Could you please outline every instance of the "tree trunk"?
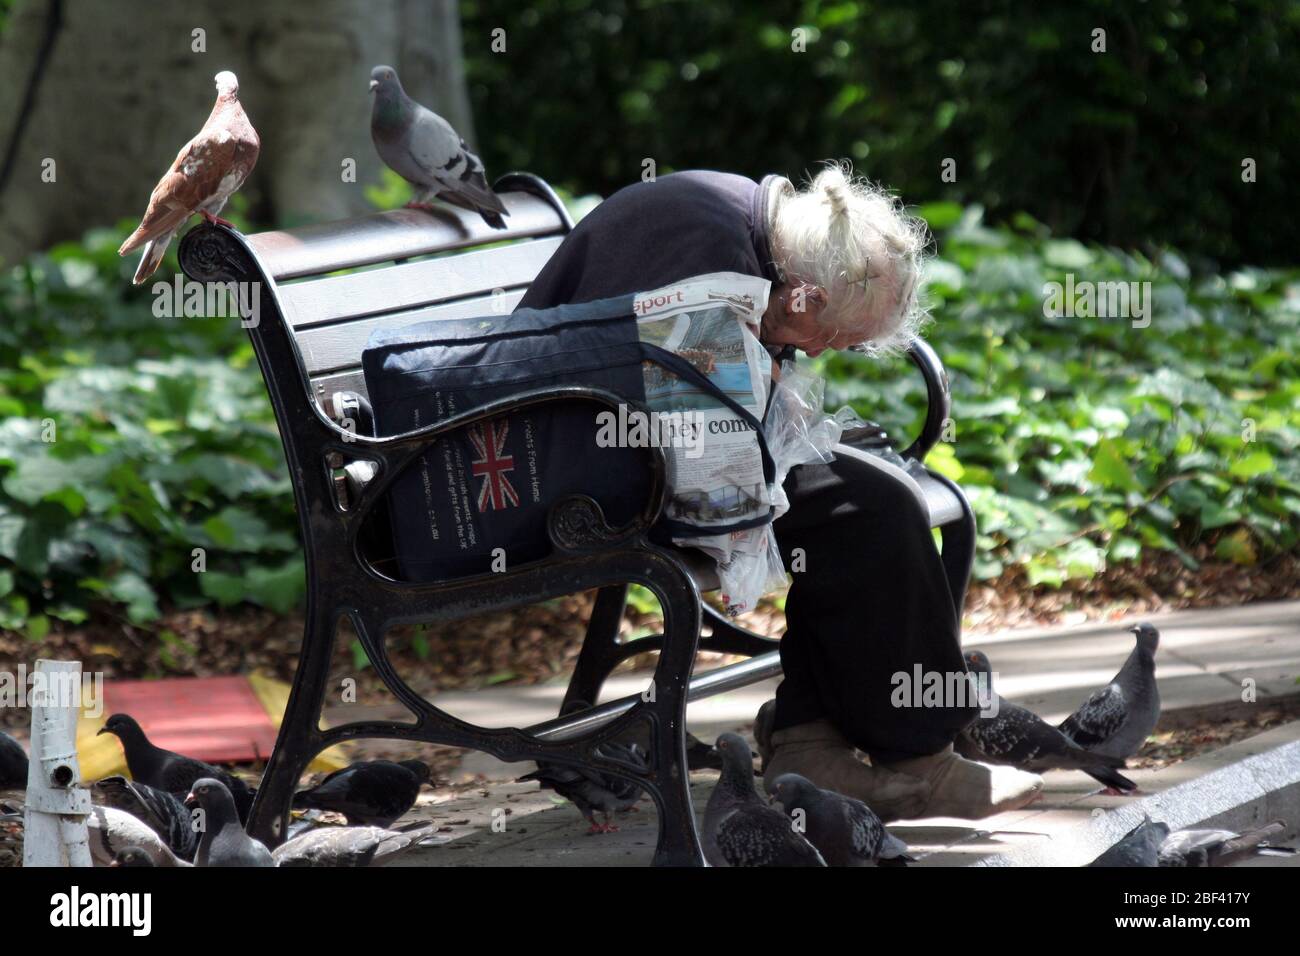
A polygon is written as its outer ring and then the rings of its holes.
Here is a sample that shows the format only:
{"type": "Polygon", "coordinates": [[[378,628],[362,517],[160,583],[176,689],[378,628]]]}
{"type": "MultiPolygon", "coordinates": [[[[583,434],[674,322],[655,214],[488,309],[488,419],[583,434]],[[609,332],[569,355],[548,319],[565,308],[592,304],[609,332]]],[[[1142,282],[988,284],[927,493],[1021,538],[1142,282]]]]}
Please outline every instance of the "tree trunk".
{"type": "Polygon", "coordinates": [[[380,179],[383,168],[369,139],[369,70],[378,63],[396,66],[410,95],[446,116],[472,142],[455,0],[319,0],[309,5],[278,5],[259,0],[228,0],[181,4],[128,0],[111,3],[71,3],[64,0],[18,0],[0,44],[0,174],[0,260],[12,263],[31,251],[81,234],[86,228],[142,216],[151,190],[184,144],[198,131],[215,101],[214,75],[227,68],[239,75],[241,100],[262,140],[261,159],[242,191],[256,219],[283,224],[339,218],[369,210],[363,187],[380,179]],[[355,160],[356,182],[344,182],[344,162],[355,160]],[[195,51],[195,30],[202,30],[205,52],[195,51]]]}

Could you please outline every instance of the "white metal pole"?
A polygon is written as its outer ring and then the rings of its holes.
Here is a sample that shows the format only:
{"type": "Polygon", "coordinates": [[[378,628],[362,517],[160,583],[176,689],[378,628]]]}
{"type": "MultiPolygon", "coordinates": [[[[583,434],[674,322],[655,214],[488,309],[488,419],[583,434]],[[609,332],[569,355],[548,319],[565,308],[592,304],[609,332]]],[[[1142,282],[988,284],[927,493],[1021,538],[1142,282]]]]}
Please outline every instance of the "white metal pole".
{"type": "Polygon", "coordinates": [[[29,769],[24,830],[24,867],[55,866],[91,867],[92,863],[88,842],[86,819],[91,807],[90,793],[81,786],[76,747],[76,732],[82,701],[81,663],[77,661],[58,661],[39,659],[36,663],[30,697],[32,716],[29,769]]]}

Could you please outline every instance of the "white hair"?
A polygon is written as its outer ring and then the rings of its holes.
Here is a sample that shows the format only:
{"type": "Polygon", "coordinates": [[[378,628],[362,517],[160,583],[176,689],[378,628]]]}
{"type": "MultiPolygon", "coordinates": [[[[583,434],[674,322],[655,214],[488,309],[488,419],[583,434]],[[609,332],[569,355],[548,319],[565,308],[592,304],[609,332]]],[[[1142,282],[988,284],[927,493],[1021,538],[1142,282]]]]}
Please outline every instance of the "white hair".
{"type": "Polygon", "coordinates": [[[925,222],[906,214],[899,200],[878,186],[853,175],[849,163],[829,163],[803,191],[789,186],[775,199],[769,214],[774,255],[789,284],[809,283],[825,290],[828,299],[820,320],[861,338],[868,337],[867,350],[876,354],[903,350],[923,325],[925,314],[918,301],[924,255],[929,239],[925,222]]]}

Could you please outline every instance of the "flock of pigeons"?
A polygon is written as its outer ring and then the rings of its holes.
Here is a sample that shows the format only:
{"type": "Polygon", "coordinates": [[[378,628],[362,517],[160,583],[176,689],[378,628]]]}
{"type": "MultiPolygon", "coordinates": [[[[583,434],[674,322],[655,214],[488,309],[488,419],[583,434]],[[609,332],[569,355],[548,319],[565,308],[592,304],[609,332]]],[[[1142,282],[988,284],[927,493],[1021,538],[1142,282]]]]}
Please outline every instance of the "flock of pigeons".
{"type": "MultiPolygon", "coordinates": [[[[294,807],[342,813],[349,825],[313,827],[308,821],[273,851],[244,832],[256,791],[243,780],[215,766],[153,745],[131,715],[114,714],[99,732],[115,734],[122,744],[131,779],[114,774],[91,785],[97,801],[87,821],[92,859],[100,866],[215,867],[242,866],[310,866],[359,867],[386,863],[415,847],[446,842],[429,823],[392,828],[395,821],[415,805],[421,786],[429,782],[429,767],[420,761],[361,761],[328,775],[318,785],[295,794],[294,807]]],[[[0,788],[26,786],[27,758],[19,744],[0,733],[0,788]]],[[[0,807],[0,821],[20,821],[19,808],[0,807]]]]}
{"type": "MultiPolygon", "coordinates": [[[[236,74],[225,70],[215,76],[217,100],[204,126],[180,151],[169,170],[153,190],[142,222],[119,248],[119,256],[144,248],[133,282],[141,285],[157,269],[169,243],[194,213],[208,220],[230,226],[218,214],[251,172],[260,154],[260,139],[240,103],[236,74]]],[[[487,183],[483,165],[446,120],[407,97],[393,68],[379,65],[372,70],[369,87],[374,96],[371,124],[372,140],[382,161],[417,190],[409,207],[433,211],[429,200],[436,197],[481,215],[491,228],[505,229],[506,208],[487,183]]]]}
{"type": "MultiPolygon", "coordinates": [[[[429,824],[393,825],[415,805],[421,786],[429,782],[429,767],[420,761],[361,761],[333,773],[294,796],[294,808],[342,813],[349,825],[313,827],[312,820],[295,824],[287,841],[272,851],[244,831],[256,792],[243,779],[201,761],[155,746],[129,714],[114,714],[100,731],[119,738],[132,779],[114,775],[92,784],[98,801],[88,819],[92,856],[99,866],[366,866],[385,863],[417,846],[446,842],[429,824]]],[[[770,799],[761,796],[755,784],[754,755],[743,737],[729,733],[717,738],[716,749],[690,737],[688,768],[716,767],[722,771],[705,809],[702,836],[705,857],[714,866],[898,866],[912,861],[907,848],[864,802],[822,788],[794,773],[767,782],[770,799]]],[[[1137,786],[1117,771],[1153,730],[1161,710],[1154,677],[1154,654],[1160,637],[1155,628],[1143,623],[1132,628],[1136,647],[1114,678],[1057,727],[999,696],[995,714],[977,719],[957,743],[968,756],[1036,771],[1055,768],[1079,769],[1117,792],[1133,793],[1137,786]]],[[[1280,822],[1243,833],[1214,829],[1177,831],[1147,818],[1089,866],[1221,866],[1253,854],[1290,855],[1294,850],[1268,846],[1265,840],[1286,830],[1280,822]]],[[[649,771],[642,742],[606,742],[597,753],[622,773],[547,763],[520,780],[534,781],[570,800],[597,834],[615,830],[614,815],[633,809],[645,792],[637,780],[649,771]]],[[[16,741],[0,732],[0,789],[26,786],[28,758],[16,741]]],[[[987,656],[975,650],[966,657],[972,675],[992,676],[987,656]]],[[[20,822],[19,809],[0,804],[0,828],[20,822]]]]}

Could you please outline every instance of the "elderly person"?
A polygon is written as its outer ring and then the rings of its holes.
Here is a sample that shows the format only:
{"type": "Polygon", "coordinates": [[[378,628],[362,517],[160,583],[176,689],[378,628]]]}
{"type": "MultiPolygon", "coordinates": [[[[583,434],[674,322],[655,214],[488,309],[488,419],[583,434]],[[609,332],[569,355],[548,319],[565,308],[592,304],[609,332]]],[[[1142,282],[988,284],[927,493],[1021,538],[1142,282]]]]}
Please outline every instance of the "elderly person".
{"type": "MultiPolygon", "coordinates": [[[[968,761],[953,752],[954,738],[978,713],[963,701],[923,709],[891,706],[896,672],[964,673],[959,636],[961,609],[954,607],[925,513],[905,487],[857,460],[794,467],[785,484],[791,507],[773,526],[788,568],[795,548],[804,556],[786,601],[787,629],[780,644],[784,675],[775,699],[760,711],[755,730],[769,781],[790,771],[866,802],[885,819],[946,815],[973,819],[1026,804],[1041,790],[1041,778],[1017,770],[968,761]]],[[[885,194],[830,164],[801,192],[783,177],[767,176],[759,183],[738,175],[707,171],[682,172],[626,187],[607,199],[576,226],[530,287],[519,307],[542,308],[648,290],[699,274],[730,271],[765,277],[773,284],[759,336],[772,352],[792,346],[814,356],[829,348],[871,347],[886,351],[905,344],[916,328],[916,297],[925,230],[885,194]]]]}

